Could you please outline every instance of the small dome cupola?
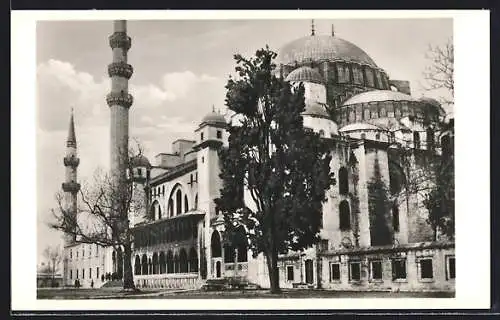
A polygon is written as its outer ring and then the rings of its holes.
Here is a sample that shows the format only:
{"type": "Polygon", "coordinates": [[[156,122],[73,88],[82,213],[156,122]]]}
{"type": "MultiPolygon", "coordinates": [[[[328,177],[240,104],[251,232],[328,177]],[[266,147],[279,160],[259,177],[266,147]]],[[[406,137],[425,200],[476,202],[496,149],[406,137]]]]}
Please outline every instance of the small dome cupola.
{"type": "Polygon", "coordinates": [[[150,162],[146,156],[142,155],[138,155],[133,157],[130,159],[130,164],[132,172],[132,179],[137,182],[142,183],[144,183],[149,177],[149,173],[152,167],[150,162]]]}
{"type": "Polygon", "coordinates": [[[195,147],[204,147],[208,142],[212,146],[217,146],[223,143],[227,140],[227,135],[226,130],[228,123],[224,115],[219,112],[221,111],[216,111],[214,106],[212,106],[212,111],[203,117],[199,126],[195,131],[198,136],[197,141],[195,147]]]}
{"type": "Polygon", "coordinates": [[[323,80],[321,76],[318,71],[306,66],[304,66],[294,70],[290,73],[288,75],[285,80],[289,82],[306,82],[320,84],[324,84],[323,80]]]}
{"type": "Polygon", "coordinates": [[[204,116],[202,119],[200,126],[203,126],[204,124],[219,125],[226,125],[227,123],[225,117],[220,113],[215,111],[214,107],[213,107],[211,112],[204,116]]]}

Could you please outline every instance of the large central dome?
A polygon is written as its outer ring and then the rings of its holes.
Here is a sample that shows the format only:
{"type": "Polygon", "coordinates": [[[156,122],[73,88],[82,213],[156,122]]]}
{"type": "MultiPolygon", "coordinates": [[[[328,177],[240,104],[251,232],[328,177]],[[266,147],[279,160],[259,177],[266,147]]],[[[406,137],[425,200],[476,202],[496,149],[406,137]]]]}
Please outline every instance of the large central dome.
{"type": "Polygon", "coordinates": [[[377,68],[375,62],[369,57],[367,53],[355,45],[347,41],[337,37],[329,35],[312,35],[297,39],[283,46],[280,50],[278,55],[278,59],[281,64],[288,65],[301,64],[309,62],[334,61],[341,61],[358,63],[377,68]]]}

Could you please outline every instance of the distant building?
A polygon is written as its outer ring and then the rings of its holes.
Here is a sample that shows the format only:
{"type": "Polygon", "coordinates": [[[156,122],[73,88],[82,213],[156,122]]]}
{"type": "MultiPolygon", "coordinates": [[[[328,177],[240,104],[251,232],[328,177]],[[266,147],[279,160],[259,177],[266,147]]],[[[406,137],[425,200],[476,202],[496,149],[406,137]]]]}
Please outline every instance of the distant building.
{"type": "MultiPolygon", "coordinates": [[[[303,114],[304,126],[332,142],[331,169],[335,174],[338,183],[329,190],[323,208],[322,240],[318,245],[303,252],[293,252],[279,257],[280,287],[318,287],[336,290],[395,290],[410,291],[432,290],[455,291],[455,247],[453,241],[437,238],[426,220],[428,214],[421,206],[422,198],[417,194],[401,192],[403,173],[399,157],[401,150],[411,150],[411,163],[413,170],[426,170],[424,153],[447,158],[453,164],[453,125],[445,132],[437,131],[438,119],[443,116],[443,110],[435,100],[412,98],[409,81],[393,80],[359,47],[334,35],[309,35],[286,44],[278,53],[278,73],[293,85],[302,81],[306,91],[306,109],[303,114]],[[375,178],[387,187],[391,206],[384,212],[369,211],[370,184],[375,178]]],[[[135,283],[139,287],[172,288],[193,288],[201,286],[207,279],[228,278],[242,278],[264,287],[269,287],[267,268],[263,255],[253,258],[247,247],[243,227],[239,243],[225,243],[223,217],[217,212],[214,202],[221,187],[218,149],[226,147],[229,135],[226,131],[228,120],[213,110],[201,119],[193,140],[183,139],[173,142],[171,153],[159,153],[152,164],[144,156],[134,160],[133,180],[142,185],[146,199],[148,220],[132,220],[134,239],[132,263],[135,283]]],[[[125,120],[112,121],[112,135],[126,130],[121,127],[125,120]]]]}

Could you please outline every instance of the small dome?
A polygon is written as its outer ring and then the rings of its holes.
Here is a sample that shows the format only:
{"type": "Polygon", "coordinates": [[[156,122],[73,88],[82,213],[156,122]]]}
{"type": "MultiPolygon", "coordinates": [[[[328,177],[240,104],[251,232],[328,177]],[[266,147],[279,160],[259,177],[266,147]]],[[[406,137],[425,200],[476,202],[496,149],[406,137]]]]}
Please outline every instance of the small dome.
{"type": "Polygon", "coordinates": [[[297,39],[283,46],[280,50],[278,56],[279,62],[285,65],[302,64],[302,63],[327,61],[331,62],[340,61],[353,63],[352,62],[368,65],[373,68],[377,68],[377,66],[367,53],[352,43],[335,36],[327,35],[312,35],[297,39]]]}
{"type": "Polygon", "coordinates": [[[365,123],[354,123],[347,125],[338,130],[341,132],[345,132],[363,130],[373,130],[384,131],[383,129],[377,126],[371,124],[365,123]]]}
{"type": "Polygon", "coordinates": [[[150,161],[143,155],[138,155],[136,156],[131,158],[131,163],[132,167],[151,167],[150,161]]]}
{"type": "Polygon", "coordinates": [[[227,123],[226,120],[223,115],[213,110],[213,111],[203,117],[201,123],[216,124],[225,124],[227,123]]]}
{"type": "Polygon", "coordinates": [[[323,84],[323,80],[319,72],[309,67],[305,66],[293,70],[290,74],[289,73],[285,80],[291,82],[310,82],[312,83],[323,84]]]}
{"type": "Polygon", "coordinates": [[[331,118],[327,111],[327,105],[316,102],[311,102],[313,103],[307,102],[305,110],[302,114],[303,116],[307,115],[308,116],[324,118],[331,119],[331,118]]]}
{"type": "Polygon", "coordinates": [[[373,90],[358,94],[353,96],[343,103],[343,105],[349,105],[365,103],[373,102],[390,101],[418,101],[409,95],[400,92],[389,90],[373,90]]]}

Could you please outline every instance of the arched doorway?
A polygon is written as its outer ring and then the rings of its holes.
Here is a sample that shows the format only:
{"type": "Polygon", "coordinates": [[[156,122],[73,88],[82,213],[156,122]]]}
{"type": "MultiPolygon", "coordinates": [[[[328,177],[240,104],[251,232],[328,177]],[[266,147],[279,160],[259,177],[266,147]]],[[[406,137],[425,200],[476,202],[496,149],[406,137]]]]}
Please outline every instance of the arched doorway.
{"type": "Polygon", "coordinates": [[[314,278],[313,261],[312,259],[309,259],[305,260],[305,275],[306,277],[305,282],[308,284],[313,284],[314,278]]]}
{"type": "Polygon", "coordinates": [[[153,267],[153,272],[151,273],[155,274],[158,274],[158,254],[155,252],[153,255],[153,261],[152,259],[153,267]]]}
{"type": "Polygon", "coordinates": [[[172,251],[169,250],[167,253],[166,261],[167,269],[167,273],[173,273],[174,271],[174,266],[173,255],[172,251]]]}
{"type": "Polygon", "coordinates": [[[134,268],[134,274],[136,275],[140,275],[141,273],[141,263],[140,258],[137,254],[135,257],[134,268]]]}
{"type": "Polygon", "coordinates": [[[165,255],[163,251],[161,251],[159,257],[159,273],[162,274],[166,273],[166,264],[165,255]]]}
{"type": "Polygon", "coordinates": [[[182,248],[179,255],[180,273],[187,273],[188,271],[188,262],[186,250],[183,248],[182,248]]]}

